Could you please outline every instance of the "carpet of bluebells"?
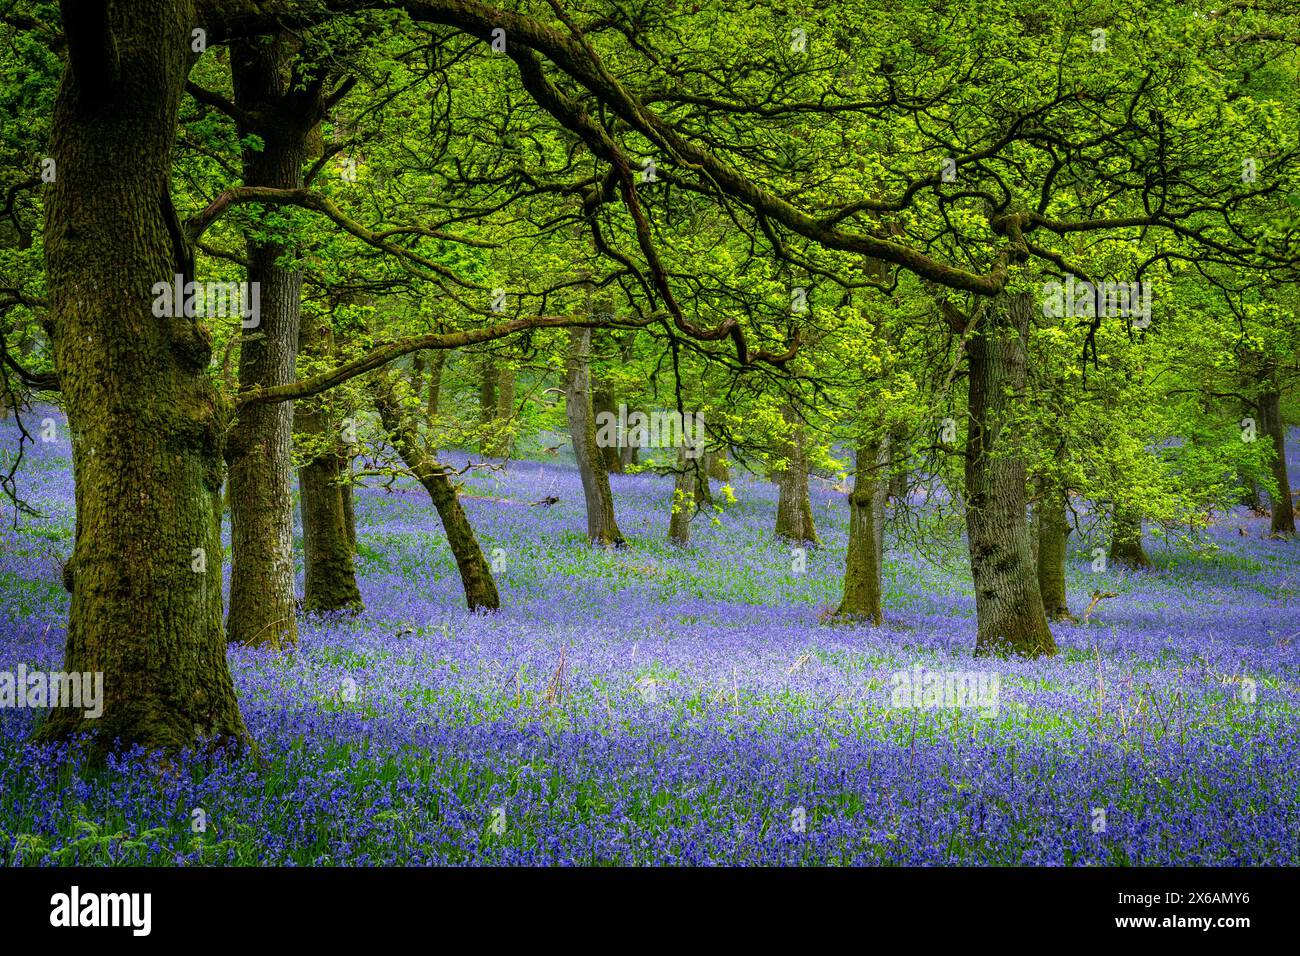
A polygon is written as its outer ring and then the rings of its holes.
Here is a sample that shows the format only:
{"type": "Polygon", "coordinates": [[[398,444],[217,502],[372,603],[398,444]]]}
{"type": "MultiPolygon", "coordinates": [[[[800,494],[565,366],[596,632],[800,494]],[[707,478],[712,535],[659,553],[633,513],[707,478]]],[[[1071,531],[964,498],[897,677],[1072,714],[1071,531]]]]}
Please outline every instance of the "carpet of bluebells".
{"type": "MultiPolygon", "coordinates": [[[[1091,591],[1115,592],[1082,624],[1055,624],[1059,655],[1036,661],[974,659],[974,597],[960,544],[941,550],[887,545],[885,628],[828,623],[839,595],[848,522],[843,493],[818,480],[812,492],[823,547],[808,551],[806,572],[772,533],[775,486],[738,474],[716,511],[697,516],[688,549],[666,542],[672,480],[650,474],[613,477],[620,526],[632,547],[615,551],[587,546],[577,472],[558,457],[469,474],[464,505],[498,574],[503,611],[471,616],[434,510],[414,483],[358,489],[358,571],[367,610],[357,617],[302,622],[300,646],[288,651],[230,649],[229,666],[261,760],[189,756],[163,763],[130,753],[94,769],[27,741],[39,716],[29,709],[0,711],[0,862],[11,864],[1061,864],[1296,864],[1300,849],[1300,543],[1267,539],[1268,520],[1238,508],[1193,542],[1147,535],[1152,570],[1093,569],[1095,540],[1072,534],[1068,576],[1072,609],[1081,617],[1091,591]],[[891,706],[891,674],[918,665],[940,671],[999,671],[998,712],[891,706]]],[[[38,408],[26,421],[55,417],[62,440],[27,446],[18,484],[24,499],[47,517],[7,516],[0,534],[0,670],[60,669],[67,603],[59,571],[73,540],[73,496],[66,431],[57,412],[38,408]]],[[[0,447],[12,453],[18,435],[11,420],[0,423],[0,447]]]]}

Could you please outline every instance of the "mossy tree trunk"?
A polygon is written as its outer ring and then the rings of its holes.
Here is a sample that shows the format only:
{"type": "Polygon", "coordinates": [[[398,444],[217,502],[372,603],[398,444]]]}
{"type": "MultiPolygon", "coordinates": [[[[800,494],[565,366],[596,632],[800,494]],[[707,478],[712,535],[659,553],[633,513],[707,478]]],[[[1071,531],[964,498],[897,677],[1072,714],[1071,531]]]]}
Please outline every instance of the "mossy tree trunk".
{"type": "Polygon", "coordinates": [[[604,457],[597,443],[594,416],[591,403],[590,376],[590,352],[591,330],[587,328],[574,328],[569,330],[565,391],[566,416],[584,493],[589,541],[605,545],[623,546],[625,541],[615,519],[614,504],[604,457]]]}
{"type": "MultiPolygon", "coordinates": [[[[252,405],[241,410],[227,446],[231,511],[232,564],[227,636],[234,643],[269,646],[295,643],[297,638],[293,551],[292,458],[293,407],[289,402],[252,405]]],[[[243,150],[244,185],[301,189],[309,137],[319,118],[320,98],[289,87],[296,42],[284,34],[266,40],[254,39],[231,44],[232,73],[235,102],[244,115],[257,117],[256,128],[239,127],[240,136],[259,136],[263,148],[243,150]]],[[[248,282],[259,284],[261,312],[257,324],[245,323],[241,337],[238,376],[240,390],[284,384],[294,381],[300,328],[302,277],[300,269],[280,264],[287,250],[281,243],[250,237],[248,243],[248,282]]]]}
{"type": "Polygon", "coordinates": [[[1143,546],[1142,519],[1138,513],[1121,505],[1117,505],[1112,516],[1112,532],[1109,558],[1112,562],[1131,568],[1145,568],[1150,566],[1151,562],[1143,546]]]}
{"type": "Polygon", "coordinates": [[[690,538],[690,527],[695,509],[696,468],[686,454],[684,445],[678,451],[675,473],[674,493],[672,498],[668,536],[670,541],[679,545],[688,545],[690,538]]]}
{"type": "MultiPolygon", "coordinates": [[[[606,377],[595,380],[592,393],[592,411],[597,416],[609,415],[617,418],[617,408],[612,384],[606,377]]],[[[622,449],[614,445],[600,448],[608,474],[624,474],[622,449]]]]}
{"type": "Polygon", "coordinates": [[[172,151],[181,93],[188,71],[193,6],[176,0],[118,0],[64,21],[69,61],[55,102],[51,151],[58,172],[45,197],[44,252],[52,315],[54,357],[71,432],[76,512],[76,537],[64,580],[72,590],[63,670],[104,674],[103,713],[87,720],[79,708],[55,708],[38,733],[48,741],[92,730],[100,749],[137,744],[151,750],[174,750],[204,738],[217,742],[248,740],[228,670],[222,621],[221,546],[216,506],[223,477],[223,418],[208,373],[211,333],[195,318],[154,316],[152,286],[180,275],[193,277],[193,257],[170,197],[172,151]]]}
{"type": "MultiPolygon", "coordinates": [[[[325,396],[295,401],[293,423],[295,435],[305,451],[305,460],[298,470],[304,558],[304,592],[302,607],[308,614],[359,610],[363,604],[355,576],[354,541],[347,527],[348,517],[342,493],[343,471],[341,465],[339,425],[332,418],[325,396]]],[[[334,351],[329,315],[304,316],[301,326],[300,350],[307,359],[326,359],[334,351]]]]}
{"type": "Polygon", "coordinates": [[[796,543],[818,544],[809,491],[809,469],[806,448],[805,426],[797,417],[793,407],[786,403],[782,408],[782,416],[789,429],[789,436],[781,441],[779,458],[774,469],[779,491],[775,531],[776,535],[796,543]]]}
{"type": "Polygon", "coordinates": [[[853,486],[848,497],[850,512],[850,525],[842,600],[835,613],[836,617],[869,622],[878,626],[883,624],[882,583],[884,503],[889,487],[888,460],[882,441],[860,443],[856,451],[853,486]]]}
{"type": "Polygon", "coordinates": [[[1265,386],[1259,397],[1260,419],[1260,430],[1272,444],[1271,467],[1275,490],[1271,495],[1271,534],[1293,537],[1296,532],[1294,508],[1286,460],[1285,437],[1285,427],[1281,413],[1281,393],[1277,383],[1277,368],[1275,362],[1266,368],[1263,378],[1265,386]]]}
{"type": "Polygon", "coordinates": [[[427,491],[439,515],[460,575],[468,608],[472,611],[499,609],[499,595],[491,571],[457,495],[455,486],[445,467],[433,456],[420,439],[410,412],[411,407],[418,407],[418,400],[408,406],[386,371],[382,369],[375,373],[374,382],[375,405],[387,434],[408,469],[427,491]]]}
{"type": "Polygon", "coordinates": [[[1052,621],[1072,619],[1068,607],[1065,570],[1068,536],[1071,530],[1067,515],[1065,493],[1058,489],[1048,489],[1034,505],[1034,538],[1039,587],[1046,615],[1052,621]]]}
{"type": "Polygon", "coordinates": [[[967,345],[969,426],[965,460],[966,524],[977,611],[976,654],[1010,653],[1031,656],[1054,654],[1056,649],[1046,618],[1034,562],[1026,512],[1026,468],[1017,441],[1017,408],[1026,386],[1026,342],[1033,305],[1032,294],[1022,293],[1007,297],[988,309],[967,345]]]}

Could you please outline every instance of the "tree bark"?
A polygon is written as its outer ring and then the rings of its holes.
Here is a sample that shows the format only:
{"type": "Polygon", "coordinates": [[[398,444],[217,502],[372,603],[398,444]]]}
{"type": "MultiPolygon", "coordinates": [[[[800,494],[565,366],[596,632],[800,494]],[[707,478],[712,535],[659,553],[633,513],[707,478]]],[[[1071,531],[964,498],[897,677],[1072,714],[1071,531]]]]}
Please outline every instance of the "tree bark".
{"type": "Polygon", "coordinates": [[[725,484],[730,482],[729,465],[729,457],[723,452],[715,449],[706,453],[706,471],[708,478],[719,481],[725,484]]]}
{"type": "Polygon", "coordinates": [[[492,449],[493,456],[507,458],[514,454],[515,375],[514,370],[507,365],[499,364],[497,375],[497,402],[494,423],[494,439],[492,449]]]}
{"type": "Polygon", "coordinates": [[[695,468],[692,461],[687,458],[685,447],[680,447],[678,453],[668,535],[670,541],[679,545],[688,545],[690,538],[690,526],[695,510],[695,468]]]}
{"type": "Polygon", "coordinates": [[[1280,390],[1277,386],[1276,369],[1275,364],[1268,369],[1266,376],[1266,388],[1259,396],[1260,416],[1260,429],[1272,441],[1273,451],[1271,466],[1276,492],[1271,494],[1271,534],[1290,537],[1296,533],[1294,508],[1286,461],[1285,426],[1281,416],[1280,399],[1280,390]]]}
{"type": "Polygon", "coordinates": [[[890,469],[888,491],[888,495],[892,500],[899,501],[906,499],[908,484],[907,449],[907,437],[906,430],[902,428],[896,428],[891,431],[888,443],[890,451],[890,469]]]}
{"type": "MultiPolygon", "coordinates": [[[[322,396],[296,402],[294,406],[294,431],[307,452],[307,460],[298,469],[305,569],[302,609],[310,614],[361,610],[362,602],[355,575],[354,548],[349,535],[342,491],[343,472],[340,466],[339,433],[322,396]]],[[[329,315],[322,315],[303,319],[301,330],[300,352],[311,358],[323,358],[333,352],[329,315]]]]}
{"type": "MultiPolygon", "coordinates": [[[[592,395],[592,405],[593,413],[598,416],[605,414],[617,417],[617,409],[612,385],[608,379],[599,379],[594,384],[592,395]]],[[[600,449],[605,462],[607,472],[611,474],[624,474],[622,448],[612,445],[600,449]]]]}
{"type": "Polygon", "coordinates": [[[498,370],[495,358],[491,353],[485,353],[482,357],[479,372],[480,402],[479,419],[479,452],[485,456],[495,455],[495,447],[498,406],[498,370]]]}
{"type": "Polygon", "coordinates": [[[970,424],[965,459],[966,523],[977,611],[976,654],[1014,653],[1029,656],[1054,654],[1056,649],[1047,621],[1033,559],[1026,515],[1026,469],[1017,444],[1015,416],[1026,382],[1026,340],[1033,303],[1031,294],[1021,293],[1001,300],[982,317],[980,328],[967,343],[970,424]]]}
{"type": "Polygon", "coordinates": [[[46,741],[91,731],[100,752],[119,746],[172,751],[204,738],[215,743],[248,741],[227,666],[223,628],[218,500],[223,475],[222,418],[208,372],[212,337],[194,318],[152,315],[153,284],[193,276],[193,259],[170,196],[172,150],[194,16],[189,2],[120,0],[103,8],[106,23],[76,15],[64,19],[70,59],[54,107],[51,149],[58,173],[46,194],[44,249],[52,316],[54,357],[71,432],[76,506],[76,539],[64,576],[71,593],[63,671],[103,674],[102,716],[87,720],[81,708],[53,708],[38,733],[46,741]]]}
{"type": "Polygon", "coordinates": [[[375,372],[375,405],[385,429],[407,468],[427,491],[440,517],[459,571],[468,608],[472,611],[498,609],[500,605],[499,595],[490,569],[459,500],[454,484],[444,466],[434,458],[418,437],[418,432],[385,370],[375,372]]]}
{"type": "Polygon", "coordinates": [[[569,342],[565,389],[566,413],[570,435],[583,487],[588,527],[588,537],[591,542],[607,545],[622,546],[626,543],[616,523],[612,494],[603,455],[597,444],[594,416],[591,405],[589,364],[591,329],[569,329],[569,342]]]}
{"type": "Polygon", "coordinates": [[[808,480],[808,463],[803,422],[798,421],[792,407],[787,404],[782,407],[782,418],[791,428],[790,437],[782,442],[781,457],[776,469],[779,492],[775,532],[778,536],[797,543],[818,543],[812,511],[808,480]]]}
{"type": "MultiPolygon", "coordinates": [[[[297,643],[294,583],[292,477],[292,406],[288,401],[245,407],[230,434],[227,449],[231,510],[232,563],[227,638],[233,643],[268,646],[297,643]]],[[[264,148],[243,150],[244,185],[294,189],[303,187],[303,167],[318,104],[301,104],[299,92],[288,89],[289,67],[294,55],[291,38],[282,34],[266,42],[257,39],[232,43],[231,54],[235,105],[261,119],[256,129],[240,127],[240,136],[260,135],[264,148]]],[[[238,370],[239,390],[290,383],[294,380],[299,336],[302,278],[300,269],[278,264],[287,249],[279,243],[260,241],[250,235],[248,242],[248,281],[260,285],[260,322],[242,329],[238,370]]]]}
{"type": "Polygon", "coordinates": [[[1034,506],[1034,539],[1039,587],[1046,615],[1050,621],[1072,620],[1068,607],[1065,576],[1065,565],[1068,535],[1071,531],[1067,516],[1065,494],[1059,490],[1049,490],[1034,506]]]}
{"type": "Polygon", "coordinates": [[[426,412],[428,421],[433,424],[436,420],[440,410],[440,395],[443,371],[451,350],[435,350],[429,361],[429,379],[426,412]]]}
{"type": "Polygon", "coordinates": [[[1149,567],[1151,562],[1143,547],[1142,532],[1142,520],[1140,515],[1122,506],[1116,506],[1112,520],[1112,537],[1109,555],[1110,561],[1132,568],[1142,568],[1149,567]]]}
{"type": "Polygon", "coordinates": [[[889,487],[888,458],[882,443],[877,441],[860,444],[855,455],[854,485],[848,497],[850,524],[842,600],[835,613],[836,617],[854,620],[864,620],[878,626],[883,624],[882,581],[884,502],[889,487]]]}

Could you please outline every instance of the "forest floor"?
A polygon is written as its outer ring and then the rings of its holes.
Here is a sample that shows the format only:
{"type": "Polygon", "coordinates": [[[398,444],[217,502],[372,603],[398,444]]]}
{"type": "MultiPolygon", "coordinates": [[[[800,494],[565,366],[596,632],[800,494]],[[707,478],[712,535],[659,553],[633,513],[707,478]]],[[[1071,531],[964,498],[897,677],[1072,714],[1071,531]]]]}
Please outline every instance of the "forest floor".
{"type": "MultiPolygon", "coordinates": [[[[934,543],[924,548],[886,538],[885,628],[825,623],[839,598],[847,531],[844,497],[819,480],[812,491],[822,547],[808,550],[806,572],[772,533],[776,487],[738,475],[733,500],[695,518],[688,549],[666,542],[671,479],[650,475],[612,477],[619,523],[631,546],[614,552],[588,547],[576,470],[555,458],[469,475],[464,506],[497,573],[503,611],[470,616],[434,508],[414,483],[357,491],[359,578],[367,610],[354,618],[303,621],[299,647],[284,652],[232,648],[228,656],[244,717],[265,761],[181,759],[160,767],[137,753],[97,771],[70,766],[58,752],[25,743],[38,717],[31,709],[0,710],[0,864],[260,864],[553,863],[754,864],[1294,864],[1300,861],[1300,542],[1267,540],[1268,521],[1238,508],[1193,542],[1148,534],[1151,570],[1093,569],[1095,540],[1071,534],[1068,574],[1071,608],[1080,618],[1093,591],[1110,592],[1085,623],[1053,625],[1060,654],[1035,661],[974,658],[974,601],[965,554],[949,520],[918,510],[934,543]],[[899,706],[897,674],[918,668],[997,683],[992,706],[899,706]],[[553,494],[555,506],[519,507],[553,494]]],[[[27,448],[18,487],[46,519],[7,515],[0,536],[0,669],[60,669],[68,600],[59,573],[73,541],[73,495],[67,440],[27,448]]],[[[0,448],[13,449],[17,436],[11,421],[0,423],[0,448]]]]}

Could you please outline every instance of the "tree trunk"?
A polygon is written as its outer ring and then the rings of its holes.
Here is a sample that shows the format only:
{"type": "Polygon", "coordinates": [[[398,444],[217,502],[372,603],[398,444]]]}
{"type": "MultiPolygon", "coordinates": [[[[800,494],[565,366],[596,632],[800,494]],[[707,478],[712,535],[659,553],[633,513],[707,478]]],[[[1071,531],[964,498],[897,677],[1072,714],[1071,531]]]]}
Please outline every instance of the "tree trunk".
{"type": "Polygon", "coordinates": [[[429,379],[426,412],[428,420],[431,425],[435,422],[440,410],[440,394],[443,372],[446,362],[451,350],[440,350],[434,351],[429,361],[429,379]]]}
{"type": "Polygon", "coordinates": [[[906,500],[908,484],[907,451],[907,437],[906,430],[902,428],[896,428],[891,431],[888,444],[890,451],[890,469],[888,491],[889,498],[896,501],[906,500]]]}
{"type": "Polygon", "coordinates": [[[496,457],[508,458],[514,454],[515,374],[514,370],[506,365],[499,365],[497,376],[497,402],[494,421],[494,438],[491,453],[496,457]]]}
{"type": "Polygon", "coordinates": [[[729,467],[729,457],[716,449],[706,453],[706,472],[709,479],[717,480],[725,484],[730,482],[729,467]]]}
{"type": "Polygon", "coordinates": [[[495,447],[498,406],[498,370],[495,358],[490,352],[482,356],[479,372],[480,377],[479,450],[481,455],[490,456],[495,455],[495,447]]]}
{"type": "Polygon", "coordinates": [[[339,461],[339,467],[342,480],[339,486],[343,510],[344,528],[349,546],[354,555],[357,551],[356,540],[355,505],[353,484],[350,479],[352,470],[352,458],[348,455],[341,455],[339,461]]]}
{"type": "Polygon", "coordinates": [[[843,598],[835,613],[835,617],[868,621],[876,626],[883,625],[882,594],[882,580],[884,502],[889,485],[887,470],[888,459],[880,442],[866,442],[858,447],[855,457],[854,485],[848,497],[850,512],[850,528],[845,570],[843,598]]]}
{"type": "Polygon", "coordinates": [[[385,429],[406,466],[427,491],[438,512],[459,570],[468,607],[471,611],[499,609],[500,604],[498,592],[489,567],[461,505],[454,485],[444,466],[435,459],[424,446],[385,370],[381,369],[375,373],[375,405],[385,429]]]}
{"type": "MultiPolygon", "coordinates": [[[[595,416],[610,415],[617,419],[617,409],[612,385],[608,379],[600,379],[595,382],[592,394],[592,408],[595,416]]],[[[623,462],[621,450],[617,445],[611,445],[600,449],[605,462],[606,470],[612,474],[624,474],[623,462]]]]}
{"type": "Polygon", "coordinates": [[[685,448],[681,447],[678,452],[675,484],[672,501],[668,535],[671,542],[681,545],[689,545],[690,535],[690,526],[695,510],[695,490],[696,484],[694,463],[686,457],[685,448]]]}
{"type": "Polygon", "coordinates": [[[818,544],[810,499],[808,477],[808,463],[805,444],[804,425],[796,418],[793,408],[787,404],[782,407],[782,418],[791,428],[790,437],[782,442],[781,459],[775,470],[779,491],[775,534],[796,543],[818,544]]]}
{"type": "Polygon", "coordinates": [[[1012,653],[1033,656],[1053,654],[1056,648],[1047,622],[1033,559],[1026,515],[1026,469],[1011,425],[1026,382],[1026,340],[1033,303],[1031,294],[1021,293],[1000,302],[983,316],[980,329],[968,342],[970,424],[965,459],[966,522],[977,614],[976,654],[1012,653]]]}
{"type": "Polygon", "coordinates": [[[1142,534],[1142,520],[1139,514],[1117,505],[1113,515],[1112,536],[1109,558],[1113,562],[1133,568],[1142,568],[1149,567],[1151,562],[1143,547],[1142,534]]]}
{"type": "Polygon", "coordinates": [[[1271,440],[1273,447],[1271,466],[1276,492],[1271,495],[1271,534],[1289,536],[1296,534],[1295,516],[1286,460],[1285,437],[1285,426],[1281,416],[1280,401],[1281,396],[1276,380],[1276,366],[1269,368],[1268,387],[1260,396],[1260,430],[1271,440]]]}
{"type": "Polygon", "coordinates": [[[1073,620],[1068,608],[1065,577],[1065,565],[1068,535],[1071,531],[1066,512],[1066,497],[1060,490],[1049,490],[1034,506],[1034,537],[1039,587],[1046,615],[1050,621],[1073,620]]]}
{"type": "Polygon", "coordinates": [[[149,750],[176,750],[203,738],[216,742],[248,740],[227,666],[222,620],[221,548],[215,504],[223,478],[222,420],[209,374],[211,333],[194,318],[152,315],[153,284],[193,276],[193,260],[170,197],[172,150],[194,16],[189,2],[120,0],[107,6],[104,24],[77,15],[64,24],[69,60],[54,107],[51,148],[58,175],[46,192],[44,250],[52,317],[54,357],[71,432],[76,506],[76,541],[64,575],[71,597],[63,670],[103,675],[102,716],[87,720],[81,708],[52,708],[38,735],[48,741],[93,731],[100,751],[138,744],[149,750]]]}
{"type": "Polygon", "coordinates": [[[603,455],[597,444],[594,417],[591,404],[589,364],[591,329],[569,329],[569,342],[565,389],[566,413],[571,438],[583,487],[590,541],[606,545],[622,546],[626,543],[615,521],[613,499],[603,455]]]}
{"type": "Polygon", "coordinates": [[[714,503],[710,485],[709,464],[708,458],[710,453],[705,453],[702,448],[695,458],[688,459],[687,463],[693,475],[695,500],[702,506],[712,507],[714,503]]]}
{"type": "MultiPolygon", "coordinates": [[[[302,609],[310,614],[362,609],[362,602],[355,575],[354,548],[349,535],[342,491],[343,474],[340,466],[339,435],[323,397],[296,401],[294,409],[294,431],[306,451],[307,461],[298,469],[302,520],[305,582],[302,609]]],[[[302,321],[300,351],[312,358],[323,358],[333,352],[329,316],[322,314],[302,321]]]]}
{"type": "MultiPolygon", "coordinates": [[[[243,408],[228,440],[232,562],[227,637],[233,643],[268,646],[297,643],[294,585],[292,476],[292,405],[286,401],[243,408]]],[[[233,87],[237,106],[262,118],[257,129],[239,128],[240,136],[260,135],[264,148],[243,150],[244,185],[292,189],[301,188],[312,120],[288,86],[289,66],[294,55],[288,35],[265,42],[256,39],[231,45],[233,87]]],[[[280,243],[260,241],[250,235],[248,242],[248,281],[260,284],[260,322],[242,328],[238,372],[239,390],[290,383],[294,380],[299,336],[302,277],[300,269],[277,264],[286,251],[280,243]]]]}

